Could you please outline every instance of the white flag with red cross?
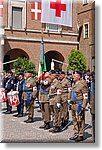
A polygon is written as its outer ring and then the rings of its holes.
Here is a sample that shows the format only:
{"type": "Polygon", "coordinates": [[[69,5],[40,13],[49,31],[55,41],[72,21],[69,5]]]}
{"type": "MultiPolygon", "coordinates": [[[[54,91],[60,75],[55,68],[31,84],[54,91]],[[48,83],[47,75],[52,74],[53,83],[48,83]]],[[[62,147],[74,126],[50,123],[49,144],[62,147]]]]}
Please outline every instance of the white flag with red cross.
{"type": "Polygon", "coordinates": [[[0,0],[0,17],[3,17],[3,0],[0,0]]]}
{"type": "Polygon", "coordinates": [[[56,24],[61,25],[72,27],[72,0],[42,0],[42,17],[41,22],[44,23],[56,24]]]}
{"type": "Polygon", "coordinates": [[[32,2],[31,5],[31,19],[34,20],[41,20],[41,2],[32,2]]]}

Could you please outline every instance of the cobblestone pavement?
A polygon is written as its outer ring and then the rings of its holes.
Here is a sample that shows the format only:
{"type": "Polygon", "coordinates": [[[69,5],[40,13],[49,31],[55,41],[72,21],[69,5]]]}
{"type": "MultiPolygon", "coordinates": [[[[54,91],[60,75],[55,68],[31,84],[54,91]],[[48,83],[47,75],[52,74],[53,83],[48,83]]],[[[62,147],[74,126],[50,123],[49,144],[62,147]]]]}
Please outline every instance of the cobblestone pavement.
{"type": "MultiPolygon", "coordinates": [[[[38,110],[40,110],[37,102],[35,102],[35,111],[34,122],[29,124],[28,124],[23,121],[27,119],[27,116],[26,116],[19,118],[13,116],[15,113],[16,115],[16,107],[13,107],[13,113],[11,114],[5,114],[5,107],[6,109],[5,103],[2,103],[2,109],[0,114],[1,116],[1,122],[3,122],[3,124],[0,132],[1,132],[2,143],[3,142],[33,142],[31,143],[39,142],[43,143],[44,142],[49,142],[56,143],[60,142],[60,143],[64,142],[68,143],[74,141],[70,141],[69,139],[73,134],[73,126],[74,125],[70,124],[67,129],[62,132],[58,133],[50,133],[49,130],[39,129],[39,125],[40,126],[43,124],[41,112],[38,110]]],[[[92,131],[91,116],[89,110],[88,110],[84,113],[86,113],[86,119],[85,117],[86,122],[85,127],[86,125],[85,136],[85,140],[82,142],[93,142],[92,137],[92,131]]],[[[71,120],[71,112],[70,115],[69,120],[71,120]]]]}

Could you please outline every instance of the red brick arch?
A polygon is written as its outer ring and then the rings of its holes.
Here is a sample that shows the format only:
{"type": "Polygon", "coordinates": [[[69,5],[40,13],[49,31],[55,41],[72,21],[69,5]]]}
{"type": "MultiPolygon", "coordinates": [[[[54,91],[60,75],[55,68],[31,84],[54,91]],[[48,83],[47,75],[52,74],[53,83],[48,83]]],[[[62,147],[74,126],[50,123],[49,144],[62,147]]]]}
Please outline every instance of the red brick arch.
{"type": "MultiPolygon", "coordinates": [[[[25,57],[29,59],[29,57],[27,53],[23,50],[21,49],[15,48],[10,50],[4,55],[4,59],[3,62],[6,62],[14,60],[18,58],[19,57],[25,57]]],[[[5,65],[4,66],[4,70],[7,70],[12,69],[12,63],[5,65]]]]}
{"type": "MultiPolygon", "coordinates": [[[[51,50],[45,53],[45,55],[47,67],[48,72],[51,68],[51,63],[52,59],[54,59],[64,62],[64,56],[59,52],[55,50],[51,50]]],[[[55,62],[55,69],[59,69],[60,66],[58,65],[60,64],[55,62]]]]}

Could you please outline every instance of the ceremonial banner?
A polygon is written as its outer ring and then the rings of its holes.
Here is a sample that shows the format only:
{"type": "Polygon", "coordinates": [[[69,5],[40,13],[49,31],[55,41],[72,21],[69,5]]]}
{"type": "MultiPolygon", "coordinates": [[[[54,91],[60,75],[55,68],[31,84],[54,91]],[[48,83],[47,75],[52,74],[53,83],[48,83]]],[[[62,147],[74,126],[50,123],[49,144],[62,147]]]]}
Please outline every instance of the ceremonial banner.
{"type": "Polygon", "coordinates": [[[72,0],[42,0],[42,17],[41,22],[44,23],[55,24],[67,26],[72,27],[72,0]]]}

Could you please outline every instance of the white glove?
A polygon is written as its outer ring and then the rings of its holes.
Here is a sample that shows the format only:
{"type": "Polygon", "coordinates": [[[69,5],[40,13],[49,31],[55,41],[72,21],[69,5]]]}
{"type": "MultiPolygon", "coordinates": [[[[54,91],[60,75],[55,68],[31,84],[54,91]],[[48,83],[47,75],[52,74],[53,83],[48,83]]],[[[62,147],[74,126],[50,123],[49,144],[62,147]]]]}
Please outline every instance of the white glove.
{"type": "Polygon", "coordinates": [[[57,91],[57,95],[61,95],[61,91],[62,92],[59,88],[57,91]]]}
{"type": "Polygon", "coordinates": [[[44,81],[44,85],[48,85],[48,81],[44,81]]]}
{"type": "Polygon", "coordinates": [[[57,107],[60,108],[61,106],[61,104],[59,103],[57,103],[57,107]]]}

